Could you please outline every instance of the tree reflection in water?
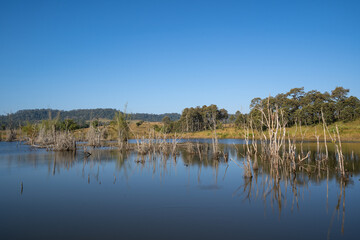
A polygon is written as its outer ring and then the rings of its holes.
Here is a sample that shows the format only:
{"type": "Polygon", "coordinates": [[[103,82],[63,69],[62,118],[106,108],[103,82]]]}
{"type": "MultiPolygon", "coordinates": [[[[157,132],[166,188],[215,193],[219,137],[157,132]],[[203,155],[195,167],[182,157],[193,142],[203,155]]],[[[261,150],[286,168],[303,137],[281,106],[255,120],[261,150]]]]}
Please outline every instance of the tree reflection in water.
{"type": "MultiPolygon", "coordinates": [[[[48,174],[54,177],[65,171],[70,171],[72,167],[80,168],[79,174],[87,184],[100,183],[111,178],[111,184],[120,184],[123,180],[127,182],[140,175],[149,175],[154,178],[158,177],[161,181],[165,181],[178,171],[185,174],[176,178],[186,178],[188,185],[196,183],[201,189],[214,190],[220,189],[219,184],[228,183],[234,174],[241,176],[241,184],[237,188],[235,184],[229,195],[241,199],[243,203],[250,203],[254,201],[260,201],[264,207],[264,213],[270,205],[272,212],[278,212],[279,219],[288,205],[291,213],[301,210],[301,204],[310,195],[311,184],[326,186],[326,212],[333,207],[329,203],[329,182],[335,183],[339,192],[337,198],[337,203],[329,218],[328,239],[331,234],[335,220],[338,219],[341,224],[341,233],[345,233],[345,197],[346,189],[349,184],[354,184],[351,179],[345,179],[339,176],[336,170],[336,157],[329,158],[327,162],[316,160],[319,153],[315,143],[308,148],[304,147],[303,151],[311,152],[310,157],[294,173],[292,164],[284,164],[280,167],[273,165],[271,161],[262,160],[260,156],[255,155],[252,159],[244,159],[244,146],[218,145],[224,157],[214,158],[211,149],[203,152],[199,155],[197,151],[188,151],[188,147],[180,148],[177,155],[154,153],[143,155],[136,154],[135,152],[121,151],[109,149],[91,149],[91,155],[87,156],[80,151],[76,155],[64,152],[44,152],[40,155],[34,152],[23,155],[13,156],[8,156],[8,164],[27,164],[36,168],[40,165],[47,166],[48,174]],[[240,167],[244,161],[249,161],[253,177],[243,178],[244,170],[226,161],[225,156],[232,158],[240,167]],[[108,163],[114,164],[114,168],[110,168],[111,173],[102,171],[108,163]],[[209,184],[209,174],[213,183],[209,184]]],[[[344,155],[347,161],[345,165],[351,174],[360,175],[359,151],[350,144],[344,144],[344,155]]],[[[329,146],[329,156],[335,155],[329,146]]],[[[206,145],[203,149],[210,149],[206,145]]]]}

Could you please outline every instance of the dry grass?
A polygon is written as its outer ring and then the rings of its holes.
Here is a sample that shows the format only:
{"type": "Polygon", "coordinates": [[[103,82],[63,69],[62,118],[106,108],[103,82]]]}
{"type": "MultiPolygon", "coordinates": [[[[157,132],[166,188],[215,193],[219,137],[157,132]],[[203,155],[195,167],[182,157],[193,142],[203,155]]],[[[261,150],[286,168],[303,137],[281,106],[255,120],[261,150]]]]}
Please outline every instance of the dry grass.
{"type": "MultiPolygon", "coordinates": [[[[145,122],[139,126],[135,125],[138,121],[134,120],[136,121],[130,121],[130,122],[129,126],[131,130],[130,133],[130,137],[131,139],[135,139],[137,135],[139,137],[143,137],[147,138],[149,134],[149,130],[155,129],[154,128],[154,126],[157,125],[160,127],[162,126],[162,123],[158,122],[145,122]]],[[[80,141],[84,141],[86,140],[89,133],[88,133],[90,128],[85,128],[87,129],[79,129],[74,131],[74,135],[76,139],[80,141]]],[[[114,132],[110,131],[109,131],[107,137],[103,139],[106,140],[116,140],[117,138],[116,134],[114,132]]],[[[100,125],[99,129],[100,131],[104,131],[104,127],[100,125]]]]}
{"type": "MultiPolygon", "coordinates": [[[[329,130],[332,134],[336,132],[336,125],[338,126],[340,135],[341,135],[341,139],[347,141],[360,141],[360,119],[357,120],[352,122],[343,123],[345,122],[337,122],[336,124],[332,124],[328,126],[329,130]]],[[[324,139],[323,131],[323,127],[321,123],[320,125],[302,127],[304,132],[305,132],[304,137],[305,140],[316,140],[315,133],[315,129],[320,137],[320,141],[324,139]]],[[[292,127],[287,129],[287,133],[294,134],[296,130],[296,127],[292,127]]],[[[299,131],[298,132],[295,136],[300,139],[301,137],[299,131]]]]}
{"type": "MultiPolygon", "coordinates": [[[[337,122],[342,141],[360,141],[360,119],[355,121],[346,123],[342,122],[337,122]]],[[[245,129],[238,129],[226,123],[223,129],[218,129],[217,132],[218,138],[225,138],[244,139],[245,129]]],[[[310,126],[302,126],[302,129],[304,140],[316,141],[315,132],[315,128],[320,140],[324,140],[323,129],[322,123],[318,125],[310,126]]],[[[185,138],[212,138],[213,132],[210,130],[206,131],[191,133],[184,133],[183,136],[185,138]]],[[[298,127],[292,126],[285,131],[296,138],[294,139],[301,140],[302,137],[298,127]]],[[[336,128],[335,124],[333,124],[328,126],[331,133],[336,132],[336,128]]],[[[259,139],[258,138],[259,134],[255,131],[255,138],[259,139]]],[[[252,137],[250,133],[250,138],[252,137]]]]}
{"type": "MultiPolygon", "coordinates": [[[[346,123],[342,122],[337,122],[341,137],[342,141],[360,141],[360,119],[355,121],[346,123]]],[[[243,129],[238,129],[229,124],[224,124],[222,129],[217,129],[217,134],[218,138],[227,138],[242,139],[244,138],[245,130],[243,129]]],[[[141,126],[136,126],[137,120],[131,121],[130,126],[132,130],[136,135],[141,136],[148,136],[149,129],[153,129],[156,124],[160,127],[163,125],[161,122],[144,122],[141,126]]],[[[304,140],[316,141],[315,132],[315,128],[319,136],[319,140],[323,140],[323,129],[322,124],[314,126],[301,126],[304,133],[304,140]]],[[[207,138],[211,139],[213,136],[213,131],[209,130],[208,131],[204,131],[192,133],[186,133],[182,134],[182,138],[207,138]]],[[[81,129],[74,131],[74,135],[77,140],[85,140],[88,129],[81,129]]],[[[298,129],[294,126],[287,129],[287,133],[291,135],[295,134],[295,138],[299,140],[301,139],[301,135],[298,129]]],[[[5,142],[6,136],[6,130],[0,130],[0,140],[5,142]]],[[[336,131],[335,124],[329,125],[330,132],[336,131]]],[[[110,134],[106,140],[110,140],[115,139],[115,137],[110,134]]],[[[132,133],[130,138],[135,138],[132,133]]],[[[173,135],[168,134],[169,138],[173,135]]],[[[19,136],[18,131],[16,131],[18,137],[19,136]]],[[[258,135],[255,131],[255,137],[258,135]]]]}

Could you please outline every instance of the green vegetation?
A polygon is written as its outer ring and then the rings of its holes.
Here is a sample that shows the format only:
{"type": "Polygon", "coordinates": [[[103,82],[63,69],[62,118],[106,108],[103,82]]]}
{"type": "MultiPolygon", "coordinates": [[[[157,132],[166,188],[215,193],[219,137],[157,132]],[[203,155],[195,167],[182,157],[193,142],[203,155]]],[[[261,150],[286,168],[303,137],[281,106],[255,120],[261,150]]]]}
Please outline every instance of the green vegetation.
{"type": "Polygon", "coordinates": [[[178,122],[178,128],[175,130],[179,130],[183,132],[193,132],[205,130],[213,129],[220,123],[228,118],[228,114],[227,110],[223,109],[218,109],[217,105],[212,105],[208,106],[204,105],[203,107],[189,108],[185,108],[183,111],[179,121],[178,122]]]}
{"type": "Polygon", "coordinates": [[[142,119],[140,122],[139,120],[136,124],[137,127],[141,126],[144,122],[142,119]]]}
{"type": "Polygon", "coordinates": [[[338,87],[331,91],[331,94],[327,92],[324,93],[314,90],[308,92],[304,92],[304,88],[294,88],[284,94],[279,94],[274,97],[263,98],[255,98],[251,101],[249,114],[242,114],[238,113],[235,122],[238,127],[245,126],[251,118],[258,128],[261,121],[262,114],[260,113],[259,109],[266,109],[272,111],[281,110],[283,113],[282,120],[286,122],[288,126],[293,126],[297,124],[308,125],[318,124],[322,122],[322,113],[323,113],[326,123],[331,124],[340,121],[348,122],[353,121],[360,117],[360,100],[353,96],[347,97],[349,90],[342,87],[338,87]]]}
{"type": "Polygon", "coordinates": [[[115,114],[115,116],[110,126],[113,131],[115,131],[116,135],[117,135],[118,145],[120,149],[124,149],[129,138],[130,133],[129,122],[129,115],[126,114],[126,111],[123,112],[119,111],[115,114]]]}
{"type": "Polygon", "coordinates": [[[142,136],[149,137],[149,130],[166,134],[174,135],[181,132],[182,137],[192,137],[207,138],[211,137],[228,138],[243,138],[252,133],[245,133],[245,129],[253,129],[255,134],[268,129],[264,117],[270,113],[279,112],[280,124],[286,126],[287,133],[298,138],[315,140],[322,137],[322,115],[331,132],[335,131],[337,124],[341,135],[345,140],[360,140],[359,120],[360,114],[360,100],[353,96],[348,97],[349,90],[342,87],[337,87],[330,93],[326,92],[322,93],[314,90],[305,93],[304,88],[293,88],[289,92],[279,94],[274,97],[260,98],[254,98],[250,104],[250,110],[249,114],[243,114],[238,111],[232,115],[224,109],[220,109],[215,105],[186,108],[179,114],[129,114],[111,109],[76,110],[70,111],[46,110],[25,110],[5,116],[0,116],[1,135],[2,139],[10,141],[21,138],[17,129],[21,129],[22,134],[34,141],[46,132],[74,132],[77,139],[86,141],[91,138],[94,146],[100,145],[100,141],[109,140],[118,140],[119,145],[126,143],[127,139],[142,136]],[[152,120],[156,118],[157,122],[149,125],[149,120],[139,120],[136,116],[152,120]],[[55,113],[57,117],[54,119],[50,119],[55,113]],[[112,120],[105,120],[110,116],[112,120]]]}
{"type": "MultiPolygon", "coordinates": [[[[8,127],[10,123],[10,118],[13,123],[24,125],[28,122],[33,123],[39,123],[43,120],[48,119],[49,113],[53,116],[59,116],[59,120],[63,120],[70,119],[74,121],[78,126],[78,128],[88,128],[89,124],[88,123],[90,119],[105,119],[110,120],[114,118],[118,110],[114,109],[100,109],[83,109],[67,111],[48,109],[19,110],[15,113],[7,115],[0,115],[0,129],[4,130],[8,127]]],[[[140,120],[150,122],[160,122],[167,115],[172,121],[176,121],[180,118],[180,114],[176,113],[155,114],[137,113],[129,114],[132,120],[140,120]]]]}
{"type": "MultiPolygon", "coordinates": [[[[219,137],[224,138],[230,137],[241,138],[245,137],[243,131],[234,131],[233,126],[240,130],[244,130],[251,123],[253,128],[258,131],[265,130],[267,127],[264,121],[264,113],[266,116],[270,112],[281,112],[280,121],[288,127],[296,127],[301,126],[305,129],[322,123],[322,113],[327,124],[342,123],[342,125],[352,122],[360,117],[360,100],[353,96],[347,97],[349,90],[342,87],[336,87],[331,93],[326,92],[324,93],[314,90],[308,92],[304,92],[304,88],[295,88],[284,94],[279,94],[275,97],[259,98],[255,98],[251,101],[249,114],[241,114],[239,110],[233,115],[229,115],[225,109],[220,109],[215,105],[184,109],[179,120],[174,122],[167,118],[162,119],[163,127],[157,130],[167,133],[175,132],[190,133],[185,136],[192,137],[206,137],[210,136],[209,131],[214,130],[214,126],[220,130],[226,125],[225,131],[218,131],[219,137]]],[[[311,132],[311,136],[307,135],[308,140],[313,138],[314,132],[311,132]]],[[[354,130],[353,126],[348,128],[354,130]]],[[[347,137],[351,139],[350,133],[347,137]]],[[[356,129],[353,134],[357,133],[356,129]]],[[[307,134],[301,133],[305,136],[307,134]]],[[[295,135],[300,133],[294,133],[295,135]]]]}

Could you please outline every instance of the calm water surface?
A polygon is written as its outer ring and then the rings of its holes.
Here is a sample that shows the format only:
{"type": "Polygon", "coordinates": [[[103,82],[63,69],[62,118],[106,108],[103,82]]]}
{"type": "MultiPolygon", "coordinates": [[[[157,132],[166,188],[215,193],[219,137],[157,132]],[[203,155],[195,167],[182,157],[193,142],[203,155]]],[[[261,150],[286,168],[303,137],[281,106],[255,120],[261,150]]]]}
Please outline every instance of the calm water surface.
{"type": "MultiPolygon", "coordinates": [[[[278,183],[273,179],[266,164],[259,163],[260,168],[251,180],[243,178],[243,170],[233,162],[216,161],[205,157],[201,159],[182,150],[177,158],[159,156],[145,156],[143,163],[135,153],[123,154],[115,150],[94,150],[89,158],[85,158],[83,153],[72,154],[49,152],[41,149],[33,150],[27,145],[0,142],[0,239],[265,239],[358,239],[360,232],[359,222],[360,212],[360,176],[359,143],[344,144],[344,152],[348,160],[347,167],[353,175],[347,183],[342,182],[332,170],[312,174],[300,173],[295,178],[283,176],[278,183]]],[[[232,143],[241,144],[242,140],[225,140],[221,147],[241,166],[242,160],[232,143]]],[[[308,147],[313,148],[315,144],[308,143],[308,147]]]]}

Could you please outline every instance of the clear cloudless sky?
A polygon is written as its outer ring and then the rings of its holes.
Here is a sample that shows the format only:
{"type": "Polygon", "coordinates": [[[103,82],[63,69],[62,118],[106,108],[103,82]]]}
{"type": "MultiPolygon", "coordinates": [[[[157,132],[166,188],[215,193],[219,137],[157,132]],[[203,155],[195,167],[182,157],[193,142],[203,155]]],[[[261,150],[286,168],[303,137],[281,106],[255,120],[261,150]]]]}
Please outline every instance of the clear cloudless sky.
{"type": "Polygon", "coordinates": [[[316,89],[322,92],[333,90],[337,85],[350,89],[350,95],[360,97],[360,1],[340,0],[336,1],[328,0],[241,1],[177,0],[115,0],[82,1],[74,0],[50,0],[36,1],[0,0],[0,114],[10,113],[21,109],[52,108],[64,110],[101,107],[121,109],[128,103],[128,111],[152,113],[181,112],[182,108],[214,104],[233,113],[238,110],[247,113],[251,99],[285,92],[295,87],[305,87],[305,91],[316,89]]]}

